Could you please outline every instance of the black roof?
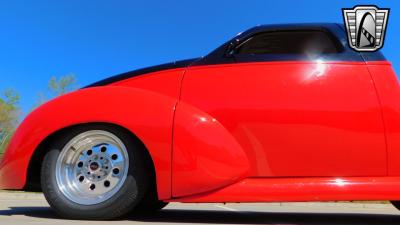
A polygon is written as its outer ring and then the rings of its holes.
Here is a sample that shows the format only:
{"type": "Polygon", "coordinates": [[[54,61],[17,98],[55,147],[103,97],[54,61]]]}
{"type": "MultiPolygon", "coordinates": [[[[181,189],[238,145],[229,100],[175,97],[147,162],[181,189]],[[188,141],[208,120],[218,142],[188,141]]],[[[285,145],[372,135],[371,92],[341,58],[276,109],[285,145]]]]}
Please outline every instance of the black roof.
{"type": "MultiPolygon", "coordinates": [[[[87,86],[84,88],[106,85],[122,80],[141,75],[153,72],[170,69],[186,67],[193,65],[204,65],[217,64],[236,63],[233,58],[226,57],[226,52],[230,45],[239,43],[249,37],[262,32],[285,30],[320,30],[329,31],[340,42],[343,47],[344,51],[341,53],[339,58],[327,58],[327,60],[354,61],[386,60],[384,57],[379,51],[375,52],[356,52],[348,46],[346,31],[342,24],[334,23],[293,23],[291,24],[279,24],[259,25],[249,29],[239,34],[216,49],[203,58],[196,58],[185,60],[177,61],[160,65],[144,68],[121,74],[102,80],[87,86]]],[[[272,60],[282,60],[289,59],[284,57],[276,56],[272,60]]],[[[297,58],[289,58],[291,59],[297,60],[297,58]]]]}
{"type": "Polygon", "coordinates": [[[190,65],[193,62],[201,58],[192,58],[194,59],[190,59],[172,62],[154,66],[139,69],[124,73],[107,78],[94,83],[83,88],[85,88],[108,85],[112,83],[141,75],[159,71],[170,69],[186,67],[190,65]]]}

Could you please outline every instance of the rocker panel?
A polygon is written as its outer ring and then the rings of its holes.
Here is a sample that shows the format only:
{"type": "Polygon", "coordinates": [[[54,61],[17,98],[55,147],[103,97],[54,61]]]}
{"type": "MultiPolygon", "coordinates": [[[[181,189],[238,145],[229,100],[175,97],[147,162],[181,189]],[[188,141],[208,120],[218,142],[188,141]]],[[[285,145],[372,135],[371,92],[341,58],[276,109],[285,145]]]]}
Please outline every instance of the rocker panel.
{"type": "Polygon", "coordinates": [[[244,202],[295,202],[318,201],[340,201],[363,200],[400,200],[400,177],[351,177],[347,178],[275,178],[271,179],[267,178],[253,178],[245,179],[237,183],[215,191],[183,198],[179,198],[168,200],[171,202],[201,203],[244,202]]]}

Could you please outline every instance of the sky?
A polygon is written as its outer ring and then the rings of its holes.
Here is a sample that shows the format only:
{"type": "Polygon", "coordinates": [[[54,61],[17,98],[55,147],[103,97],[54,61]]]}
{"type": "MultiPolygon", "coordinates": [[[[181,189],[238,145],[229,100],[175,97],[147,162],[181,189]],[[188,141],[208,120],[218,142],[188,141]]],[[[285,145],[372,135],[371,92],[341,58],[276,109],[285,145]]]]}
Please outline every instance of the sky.
{"type": "Polygon", "coordinates": [[[301,1],[285,0],[274,1],[262,0],[250,0],[246,1],[234,0],[203,0],[199,1],[155,0],[138,1],[134,0],[58,0],[0,0],[0,91],[7,88],[13,88],[21,94],[21,107],[25,113],[30,110],[38,99],[39,93],[47,90],[47,84],[51,76],[60,76],[72,73],[76,75],[80,86],[84,86],[109,76],[152,65],[205,55],[240,32],[261,24],[316,22],[330,22],[343,23],[341,8],[350,8],[359,4],[373,4],[383,8],[391,8],[383,53],[392,62],[396,71],[400,76],[400,0],[362,0],[358,1],[350,0],[305,0],[301,1]]]}

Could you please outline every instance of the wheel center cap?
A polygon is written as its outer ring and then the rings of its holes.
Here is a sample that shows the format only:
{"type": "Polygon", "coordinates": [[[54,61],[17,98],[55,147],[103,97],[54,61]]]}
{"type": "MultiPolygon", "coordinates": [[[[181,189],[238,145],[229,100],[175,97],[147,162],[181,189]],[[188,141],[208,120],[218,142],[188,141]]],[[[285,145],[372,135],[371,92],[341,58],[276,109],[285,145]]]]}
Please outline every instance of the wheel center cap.
{"type": "Polygon", "coordinates": [[[99,164],[96,162],[92,162],[89,167],[91,169],[89,170],[95,171],[99,168],[99,164]]]}

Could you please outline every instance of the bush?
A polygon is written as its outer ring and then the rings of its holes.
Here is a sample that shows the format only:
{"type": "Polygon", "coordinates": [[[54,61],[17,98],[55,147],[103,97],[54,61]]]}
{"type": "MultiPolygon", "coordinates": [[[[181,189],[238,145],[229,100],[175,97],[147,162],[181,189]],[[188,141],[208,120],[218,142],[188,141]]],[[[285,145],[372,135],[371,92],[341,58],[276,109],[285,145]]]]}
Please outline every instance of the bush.
{"type": "Polygon", "coordinates": [[[2,96],[0,96],[0,156],[3,154],[7,146],[16,127],[19,121],[20,110],[18,106],[19,102],[19,94],[12,90],[8,89],[3,92],[2,96]]]}
{"type": "Polygon", "coordinates": [[[6,150],[6,149],[11,138],[12,134],[4,133],[0,133],[0,160],[1,160],[5,150],[6,150]]]}

